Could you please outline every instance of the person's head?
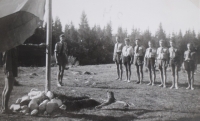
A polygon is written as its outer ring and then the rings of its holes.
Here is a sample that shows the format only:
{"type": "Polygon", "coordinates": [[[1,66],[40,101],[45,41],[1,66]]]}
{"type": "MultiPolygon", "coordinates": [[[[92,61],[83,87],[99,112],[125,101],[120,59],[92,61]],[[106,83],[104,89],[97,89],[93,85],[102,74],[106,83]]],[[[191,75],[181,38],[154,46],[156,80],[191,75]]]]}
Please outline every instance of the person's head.
{"type": "Polygon", "coordinates": [[[125,45],[129,45],[130,43],[130,39],[129,38],[125,38],[124,42],[125,40],[125,45]]]}
{"type": "Polygon", "coordinates": [[[120,37],[118,36],[116,36],[116,42],[120,42],[120,37]]]}
{"type": "Polygon", "coordinates": [[[152,41],[148,41],[148,45],[150,48],[154,46],[153,45],[152,41]]]}
{"type": "Polygon", "coordinates": [[[136,45],[140,45],[141,41],[140,39],[136,39],[135,41],[136,45]]]}
{"type": "Polygon", "coordinates": [[[170,40],[170,46],[173,47],[175,46],[175,42],[172,40],[170,40]]]}
{"type": "Polygon", "coordinates": [[[159,46],[162,47],[164,47],[164,40],[161,39],[159,42],[159,46]]]}
{"type": "Polygon", "coordinates": [[[65,36],[66,35],[62,34],[60,36],[60,41],[63,42],[65,38],[65,36]]]}
{"type": "Polygon", "coordinates": [[[190,43],[187,44],[187,49],[190,50],[192,50],[192,44],[190,43]]]}

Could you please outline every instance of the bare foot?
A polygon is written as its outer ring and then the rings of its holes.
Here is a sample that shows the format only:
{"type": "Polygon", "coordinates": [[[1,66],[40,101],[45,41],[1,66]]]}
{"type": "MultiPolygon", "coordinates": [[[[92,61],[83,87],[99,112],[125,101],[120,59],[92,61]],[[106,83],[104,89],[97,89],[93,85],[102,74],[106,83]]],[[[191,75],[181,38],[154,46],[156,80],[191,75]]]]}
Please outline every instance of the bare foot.
{"type": "Polygon", "coordinates": [[[146,85],[151,85],[151,82],[150,82],[146,85]]]}
{"type": "Polygon", "coordinates": [[[126,81],[129,83],[130,83],[130,80],[126,81]]]}
{"type": "Polygon", "coordinates": [[[174,85],[173,85],[169,88],[172,89],[174,88],[174,85]]]}
{"type": "Polygon", "coordinates": [[[178,86],[175,86],[175,89],[178,89],[178,86]]]}
{"type": "Polygon", "coordinates": [[[166,85],[163,85],[163,88],[166,88],[166,85]]]}
{"type": "Polygon", "coordinates": [[[125,82],[129,80],[124,80],[125,82]]]}
{"type": "Polygon", "coordinates": [[[61,87],[61,84],[59,83],[56,84],[58,85],[56,86],[61,87]]]}
{"type": "Polygon", "coordinates": [[[152,87],[153,86],[156,84],[152,83],[152,87]]]}
{"type": "Polygon", "coordinates": [[[192,88],[191,86],[191,90],[194,90],[193,86],[192,88]]]}
{"type": "Polygon", "coordinates": [[[160,84],[159,87],[163,86],[163,84],[160,84]]]}
{"type": "Polygon", "coordinates": [[[114,80],[119,80],[120,78],[119,77],[114,80]]]}
{"type": "Polygon", "coordinates": [[[189,89],[191,87],[189,86],[185,89],[189,89]]]}

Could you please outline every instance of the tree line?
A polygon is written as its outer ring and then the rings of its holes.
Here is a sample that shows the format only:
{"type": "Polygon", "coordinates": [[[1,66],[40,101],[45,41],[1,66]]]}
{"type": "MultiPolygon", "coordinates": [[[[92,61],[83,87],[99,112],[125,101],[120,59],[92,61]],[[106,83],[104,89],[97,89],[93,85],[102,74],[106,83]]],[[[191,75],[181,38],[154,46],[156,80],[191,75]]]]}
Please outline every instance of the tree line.
{"type": "MultiPolygon", "coordinates": [[[[79,61],[81,65],[96,64],[103,64],[112,63],[113,52],[115,41],[115,36],[119,35],[123,44],[126,37],[129,37],[133,46],[134,46],[135,39],[139,38],[142,40],[144,47],[148,48],[148,41],[152,41],[157,48],[161,38],[165,41],[165,45],[169,48],[169,41],[170,39],[174,40],[178,49],[180,49],[183,58],[183,54],[186,49],[186,44],[190,42],[194,45],[194,49],[199,57],[200,53],[200,33],[196,34],[194,30],[187,30],[183,35],[181,30],[177,33],[173,32],[167,35],[163,28],[160,22],[158,29],[154,35],[148,30],[142,31],[138,28],[133,27],[132,31],[130,35],[128,35],[127,30],[121,27],[118,28],[116,35],[112,34],[112,29],[111,22],[108,22],[106,26],[102,28],[98,25],[95,25],[91,28],[87,19],[87,15],[83,12],[80,19],[79,27],[76,29],[72,22],[64,26],[64,32],[59,16],[54,19],[52,23],[53,31],[52,36],[52,55],[56,44],[59,40],[59,35],[64,33],[66,37],[66,41],[68,45],[69,51],[68,50],[70,56],[76,57],[79,61]]],[[[27,39],[25,43],[29,43],[38,44],[46,42],[46,27],[37,28],[34,35],[27,39]]]]}

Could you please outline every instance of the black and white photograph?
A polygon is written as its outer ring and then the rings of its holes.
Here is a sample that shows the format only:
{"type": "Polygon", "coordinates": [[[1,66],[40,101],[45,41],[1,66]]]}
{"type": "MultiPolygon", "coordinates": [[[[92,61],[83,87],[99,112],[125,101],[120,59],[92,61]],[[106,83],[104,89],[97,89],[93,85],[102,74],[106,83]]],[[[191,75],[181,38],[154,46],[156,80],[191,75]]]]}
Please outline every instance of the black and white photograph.
{"type": "Polygon", "coordinates": [[[200,90],[200,0],[0,0],[0,111],[0,121],[200,121],[200,98],[199,94],[200,90]]]}

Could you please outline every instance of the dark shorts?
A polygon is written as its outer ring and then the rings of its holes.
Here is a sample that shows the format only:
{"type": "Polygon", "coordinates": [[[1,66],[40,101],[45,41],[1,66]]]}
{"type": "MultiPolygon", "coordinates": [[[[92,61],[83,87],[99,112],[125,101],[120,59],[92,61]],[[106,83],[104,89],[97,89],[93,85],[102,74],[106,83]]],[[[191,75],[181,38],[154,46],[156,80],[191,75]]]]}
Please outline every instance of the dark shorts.
{"type": "Polygon", "coordinates": [[[189,60],[191,61],[184,61],[184,67],[186,71],[194,71],[195,69],[195,64],[193,60],[189,60]]]}
{"type": "Polygon", "coordinates": [[[147,58],[146,65],[147,67],[153,70],[155,70],[155,58],[147,58]]]}
{"type": "Polygon", "coordinates": [[[170,59],[169,63],[171,67],[177,67],[178,71],[180,71],[181,63],[182,62],[177,62],[180,60],[170,59]]]}
{"type": "Polygon", "coordinates": [[[129,64],[130,66],[131,62],[131,57],[129,56],[125,57],[124,55],[122,58],[123,60],[124,65],[125,64],[129,64]]]}
{"type": "Polygon", "coordinates": [[[9,50],[4,53],[4,58],[3,56],[4,60],[4,65],[3,66],[4,72],[7,76],[9,72],[9,75],[13,75],[11,76],[16,77],[18,76],[18,67],[16,55],[15,56],[16,52],[15,53],[16,49],[11,49],[9,50]]]}
{"type": "Polygon", "coordinates": [[[167,68],[167,60],[164,60],[160,59],[162,60],[157,60],[158,66],[159,69],[166,68],[167,68]]]}
{"type": "Polygon", "coordinates": [[[144,61],[144,57],[142,56],[134,56],[134,65],[138,65],[139,66],[143,65],[144,61]]]}
{"type": "Polygon", "coordinates": [[[8,71],[10,74],[12,72],[13,77],[17,77],[18,75],[18,69],[16,64],[9,65],[9,66],[12,66],[8,68],[12,68],[11,69],[7,69],[8,67],[7,68],[8,65],[6,64],[3,65],[4,72],[7,76],[8,71]]]}
{"type": "Polygon", "coordinates": [[[116,63],[121,64],[122,64],[121,53],[120,51],[120,53],[116,53],[115,60],[116,63]]]}
{"type": "Polygon", "coordinates": [[[58,63],[58,65],[65,66],[68,62],[67,56],[63,54],[64,55],[58,55],[57,59],[58,63]]]}

